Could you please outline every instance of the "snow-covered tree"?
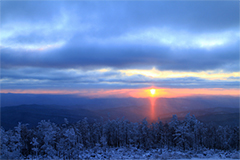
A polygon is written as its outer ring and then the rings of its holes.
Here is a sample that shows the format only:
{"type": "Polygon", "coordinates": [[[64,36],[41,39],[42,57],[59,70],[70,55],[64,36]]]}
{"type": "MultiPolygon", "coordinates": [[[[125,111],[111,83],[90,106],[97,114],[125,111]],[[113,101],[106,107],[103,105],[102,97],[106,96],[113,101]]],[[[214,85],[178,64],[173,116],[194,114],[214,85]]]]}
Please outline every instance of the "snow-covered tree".
{"type": "Polygon", "coordinates": [[[39,141],[39,143],[41,147],[41,154],[46,158],[53,158],[57,155],[56,148],[56,141],[57,133],[58,133],[60,129],[59,128],[56,124],[49,121],[42,120],[38,125],[37,128],[37,134],[39,141]]]}
{"type": "MultiPolygon", "coordinates": [[[[160,120],[151,124],[145,119],[137,123],[133,123],[123,118],[114,120],[103,121],[95,121],[89,124],[86,118],[74,124],[70,124],[65,118],[65,123],[59,126],[49,121],[41,121],[36,128],[28,129],[26,125],[20,123],[12,130],[5,131],[2,127],[1,130],[1,159],[22,159],[26,158],[47,159],[86,159],[91,157],[94,158],[108,158],[117,153],[122,153],[128,149],[135,153],[137,150],[146,151],[144,153],[145,158],[153,158],[157,159],[158,155],[162,153],[161,158],[168,158],[170,154],[165,152],[166,148],[170,150],[184,150],[190,152],[195,152],[194,151],[201,153],[205,149],[204,154],[207,155],[206,149],[222,150],[224,152],[230,151],[229,154],[239,150],[239,126],[219,126],[212,124],[205,124],[198,121],[194,115],[187,114],[184,120],[179,120],[175,114],[169,123],[163,124],[160,120]],[[154,157],[146,150],[151,150],[155,150],[154,157]],[[121,149],[112,150],[113,147],[117,147],[121,149]]],[[[221,158],[228,157],[232,158],[227,154],[219,153],[221,158]]],[[[134,158],[140,158],[138,155],[134,158]]]]}
{"type": "Polygon", "coordinates": [[[32,144],[33,148],[32,146],[32,149],[35,153],[37,158],[39,149],[39,143],[37,142],[37,138],[33,137],[32,140],[33,141],[29,143],[32,144]]]}

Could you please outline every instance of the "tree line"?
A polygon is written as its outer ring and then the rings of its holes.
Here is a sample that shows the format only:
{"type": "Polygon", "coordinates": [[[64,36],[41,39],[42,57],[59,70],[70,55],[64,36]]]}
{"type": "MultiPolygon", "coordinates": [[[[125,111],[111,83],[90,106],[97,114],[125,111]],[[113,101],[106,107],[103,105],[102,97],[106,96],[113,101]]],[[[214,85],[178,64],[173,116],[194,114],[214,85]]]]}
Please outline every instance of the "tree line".
{"type": "Polygon", "coordinates": [[[70,158],[77,158],[78,152],[82,150],[92,148],[93,150],[104,149],[111,147],[134,147],[146,150],[160,148],[177,149],[181,151],[189,150],[193,150],[197,151],[202,148],[226,150],[239,150],[239,126],[217,126],[213,124],[205,124],[198,121],[194,115],[187,114],[184,120],[179,120],[174,114],[170,122],[164,124],[159,120],[151,124],[145,119],[138,123],[134,123],[124,119],[108,120],[109,121],[97,120],[92,123],[88,123],[87,118],[85,118],[73,124],[69,124],[66,118],[64,124],[58,125],[49,121],[42,120],[42,121],[38,123],[38,126],[32,129],[28,129],[27,125],[19,123],[13,130],[4,130],[1,126],[1,159],[23,158],[29,156],[47,158],[51,157],[70,158]]]}

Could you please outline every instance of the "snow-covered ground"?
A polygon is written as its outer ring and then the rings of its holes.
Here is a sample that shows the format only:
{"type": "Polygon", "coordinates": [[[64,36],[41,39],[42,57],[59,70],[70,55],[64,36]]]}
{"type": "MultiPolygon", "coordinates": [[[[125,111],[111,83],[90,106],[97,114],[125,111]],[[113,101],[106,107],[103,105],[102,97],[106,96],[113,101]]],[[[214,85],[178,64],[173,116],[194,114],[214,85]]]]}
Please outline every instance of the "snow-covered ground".
{"type": "Polygon", "coordinates": [[[140,149],[132,148],[134,149],[118,148],[120,149],[116,148],[114,149],[110,149],[105,152],[99,151],[96,153],[91,153],[89,156],[91,157],[85,157],[86,155],[87,154],[80,155],[79,159],[80,158],[93,158],[102,159],[100,158],[120,159],[191,159],[226,159],[226,158],[230,159],[235,158],[235,159],[239,159],[239,152],[232,152],[234,153],[219,151],[209,150],[201,152],[187,151],[185,152],[175,151],[164,149],[153,149],[146,151],[140,149]]]}
{"type": "MultiPolygon", "coordinates": [[[[163,149],[155,149],[145,150],[134,148],[107,148],[105,149],[100,148],[96,149],[92,149],[80,151],[79,150],[78,157],[72,156],[76,158],[73,159],[81,158],[79,159],[183,159],[193,159],[197,160],[204,159],[212,160],[221,159],[239,159],[239,151],[226,152],[218,150],[211,150],[191,151],[181,151],[183,152],[178,151],[163,149]]],[[[51,159],[66,159],[63,157],[48,157],[51,159]]],[[[43,158],[39,156],[37,157],[29,157],[31,156],[27,157],[30,159],[34,158],[39,159],[43,158]]]]}

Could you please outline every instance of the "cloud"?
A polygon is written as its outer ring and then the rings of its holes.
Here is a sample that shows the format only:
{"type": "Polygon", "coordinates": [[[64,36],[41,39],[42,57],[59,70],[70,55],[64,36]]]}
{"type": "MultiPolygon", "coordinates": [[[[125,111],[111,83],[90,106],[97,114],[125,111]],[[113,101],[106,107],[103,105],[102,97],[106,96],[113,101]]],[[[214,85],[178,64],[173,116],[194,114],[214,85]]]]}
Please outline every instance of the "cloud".
{"type": "Polygon", "coordinates": [[[209,70],[225,68],[231,71],[235,71],[239,69],[237,66],[239,57],[238,50],[238,44],[237,42],[209,50],[191,48],[193,49],[179,49],[175,50],[163,45],[155,46],[156,45],[134,44],[121,43],[117,44],[107,44],[99,45],[91,42],[77,41],[81,37],[76,37],[67,44],[59,48],[55,48],[44,51],[34,50],[16,50],[8,48],[2,49],[2,67],[4,68],[17,66],[18,67],[24,67],[28,66],[39,67],[66,68],[83,68],[90,69],[106,67],[121,68],[136,68],[141,67],[150,68],[155,67],[161,70],[187,70],[192,71],[209,70]]]}
{"type": "Polygon", "coordinates": [[[240,78],[240,73],[238,72],[225,73],[221,71],[211,71],[193,72],[186,72],[168,71],[160,71],[154,68],[150,70],[142,70],[138,69],[132,70],[129,69],[125,70],[119,70],[120,72],[125,74],[129,76],[136,75],[142,75],[147,77],[164,79],[165,78],[176,78],[193,77],[202,78],[208,80],[226,80],[231,77],[231,78],[236,77],[240,78]]]}
{"type": "Polygon", "coordinates": [[[220,69],[222,68],[227,71],[239,71],[238,63],[239,55],[238,53],[239,41],[238,7],[235,6],[235,2],[154,2],[105,2],[101,3],[95,2],[62,2],[58,4],[51,2],[3,2],[2,21],[1,52],[2,68],[15,67],[31,67],[66,68],[78,68],[93,69],[105,67],[120,68],[150,68],[155,67],[161,70],[179,70],[194,71],[220,69]]]}
{"type": "Polygon", "coordinates": [[[199,75],[195,73],[184,73],[178,72],[174,73],[173,72],[174,76],[170,75],[173,73],[159,73],[159,71],[154,71],[158,74],[162,74],[162,76],[158,76],[153,78],[143,72],[135,73],[130,75],[126,72],[115,70],[111,70],[107,69],[86,71],[77,69],[60,69],[58,70],[54,69],[32,68],[26,68],[22,69],[3,69],[2,72],[1,84],[3,89],[22,89],[26,88],[31,89],[36,88],[41,89],[80,89],[107,88],[111,89],[124,88],[141,88],[153,86],[159,87],[180,88],[238,88],[239,83],[239,79],[234,79],[233,77],[239,77],[238,73],[233,74],[217,73],[199,73],[199,75]],[[219,78],[211,79],[211,75],[213,77],[215,76],[219,78]],[[210,74],[210,79],[205,75],[210,74]]]}
{"type": "Polygon", "coordinates": [[[212,87],[235,88],[239,84],[238,79],[230,78],[222,80],[216,79],[210,80],[205,77],[195,76],[199,73],[210,71],[216,72],[221,71],[225,74],[232,74],[239,71],[239,9],[238,2],[232,1],[212,2],[202,1],[170,2],[160,1],[112,1],[99,2],[87,1],[57,2],[43,1],[39,2],[35,1],[8,2],[4,0],[1,7],[1,76],[2,88],[8,89],[13,88],[100,88],[139,88],[154,85],[160,87],[187,87],[191,88],[206,87],[212,87]],[[129,76],[119,70],[149,70],[154,68],[160,72],[172,72],[176,74],[180,72],[194,72],[194,76],[182,77],[159,77],[151,78],[143,74],[134,74],[129,76]],[[99,69],[108,68],[105,72],[99,69]]]}
{"type": "Polygon", "coordinates": [[[74,33],[84,31],[84,34],[91,37],[102,38],[120,37],[123,34],[144,30],[151,27],[164,28],[173,28],[178,31],[187,31],[193,33],[203,33],[220,32],[228,30],[238,30],[239,24],[238,3],[233,1],[229,2],[167,2],[161,1],[143,2],[145,1],[137,2],[86,2],[61,2],[57,3],[48,1],[36,2],[25,1],[17,2],[2,2],[1,19],[3,32],[15,32],[14,35],[9,34],[9,38],[15,37],[15,35],[28,33],[33,31],[53,35],[50,33],[54,30],[60,31],[57,35],[74,33]]]}

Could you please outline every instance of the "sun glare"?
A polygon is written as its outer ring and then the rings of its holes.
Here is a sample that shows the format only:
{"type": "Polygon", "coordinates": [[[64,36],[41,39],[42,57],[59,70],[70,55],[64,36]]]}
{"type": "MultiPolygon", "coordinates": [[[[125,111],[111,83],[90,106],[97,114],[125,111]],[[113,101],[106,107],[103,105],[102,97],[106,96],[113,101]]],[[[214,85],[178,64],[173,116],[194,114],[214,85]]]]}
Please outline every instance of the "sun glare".
{"type": "Polygon", "coordinates": [[[155,89],[151,89],[150,91],[152,95],[154,95],[156,91],[155,89]]]}

